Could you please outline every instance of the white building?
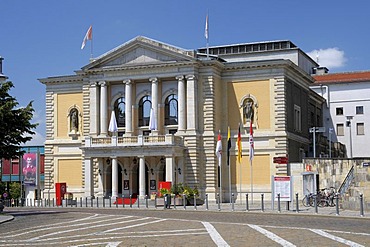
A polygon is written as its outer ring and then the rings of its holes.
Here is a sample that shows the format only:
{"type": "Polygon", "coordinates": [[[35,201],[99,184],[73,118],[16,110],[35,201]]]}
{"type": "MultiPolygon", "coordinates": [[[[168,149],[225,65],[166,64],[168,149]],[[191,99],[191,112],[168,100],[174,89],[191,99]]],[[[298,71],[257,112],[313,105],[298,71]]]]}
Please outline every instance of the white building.
{"type": "Polygon", "coordinates": [[[368,157],[370,153],[368,146],[370,134],[370,115],[365,113],[370,110],[370,71],[363,71],[359,72],[351,72],[316,75],[314,77],[316,81],[314,86],[310,86],[314,91],[326,99],[328,108],[324,109],[324,126],[326,126],[327,135],[332,141],[336,141],[346,145],[347,153],[347,157],[351,158],[360,157],[368,157]],[[333,130],[330,135],[329,130],[333,130]]]}

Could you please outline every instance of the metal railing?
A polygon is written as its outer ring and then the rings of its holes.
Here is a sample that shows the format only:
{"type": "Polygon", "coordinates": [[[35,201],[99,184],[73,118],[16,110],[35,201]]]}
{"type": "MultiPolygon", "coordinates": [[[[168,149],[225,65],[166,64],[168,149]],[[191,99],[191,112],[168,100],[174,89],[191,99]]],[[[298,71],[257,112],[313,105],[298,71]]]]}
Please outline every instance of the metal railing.
{"type": "Polygon", "coordinates": [[[353,181],[355,176],[354,175],[354,166],[352,166],[343,182],[341,185],[338,190],[338,194],[342,196],[349,188],[351,185],[352,181],[353,181]]]}

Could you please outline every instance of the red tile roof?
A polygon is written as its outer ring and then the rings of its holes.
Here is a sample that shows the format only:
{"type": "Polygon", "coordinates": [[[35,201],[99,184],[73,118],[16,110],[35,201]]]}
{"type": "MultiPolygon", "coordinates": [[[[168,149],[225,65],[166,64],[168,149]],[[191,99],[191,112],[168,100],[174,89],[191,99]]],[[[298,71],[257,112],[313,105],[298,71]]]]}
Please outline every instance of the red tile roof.
{"type": "Polygon", "coordinates": [[[312,77],[315,79],[315,84],[322,84],[341,83],[362,82],[366,81],[370,82],[370,71],[362,71],[358,72],[354,72],[334,73],[330,74],[330,73],[322,75],[316,75],[312,77]]]}

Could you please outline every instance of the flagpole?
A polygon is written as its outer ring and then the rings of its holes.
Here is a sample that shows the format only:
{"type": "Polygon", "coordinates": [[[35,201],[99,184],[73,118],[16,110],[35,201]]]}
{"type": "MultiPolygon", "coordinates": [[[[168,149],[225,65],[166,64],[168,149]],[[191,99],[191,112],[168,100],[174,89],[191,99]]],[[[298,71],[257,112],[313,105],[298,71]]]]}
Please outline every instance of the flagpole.
{"type": "Polygon", "coordinates": [[[229,194],[230,202],[229,200],[230,204],[232,203],[231,194],[231,165],[229,161],[229,194]]]}
{"type": "Polygon", "coordinates": [[[253,205],[253,173],[252,158],[250,161],[250,173],[251,189],[251,202],[253,205]]]}
{"type": "Polygon", "coordinates": [[[220,176],[220,180],[219,195],[220,195],[219,198],[220,201],[218,202],[221,203],[222,201],[222,157],[219,161],[220,176]]]}
{"type": "Polygon", "coordinates": [[[240,182],[239,191],[240,196],[239,199],[240,197],[240,202],[242,202],[241,197],[242,199],[241,195],[242,196],[241,192],[242,182],[241,183],[242,179],[242,169],[241,162],[239,162],[239,165],[240,169],[239,167],[240,171],[239,178],[240,182]]]}
{"type": "Polygon", "coordinates": [[[209,13],[207,10],[206,21],[205,32],[206,42],[207,58],[208,60],[209,56],[209,13]]]}
{"type": "Polygon", "coordinates": [[[92,62],[93,58],[93,35],[91,39],[90,52],[90,59],[92,62]]]}

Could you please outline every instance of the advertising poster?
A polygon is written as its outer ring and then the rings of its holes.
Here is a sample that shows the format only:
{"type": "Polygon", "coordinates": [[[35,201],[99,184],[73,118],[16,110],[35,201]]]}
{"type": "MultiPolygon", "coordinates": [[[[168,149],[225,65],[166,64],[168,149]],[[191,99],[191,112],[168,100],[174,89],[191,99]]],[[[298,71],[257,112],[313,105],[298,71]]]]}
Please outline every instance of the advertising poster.
{"type": "Polygon", "coordinates": [[[292,192],[291,177],[289,176],[274,176],[273,179],[273,190],[275,202],[276,200],[277,202],[278,194],[280,194],[280,200],[283,201],[292,201],[292,192]]]}
{"type": "Polygon", "coordinates": [[[27,153],[23,155],[22,164],[22,172],[24,185],[36,185],[37,170],[36,153],[27,153]]]}

